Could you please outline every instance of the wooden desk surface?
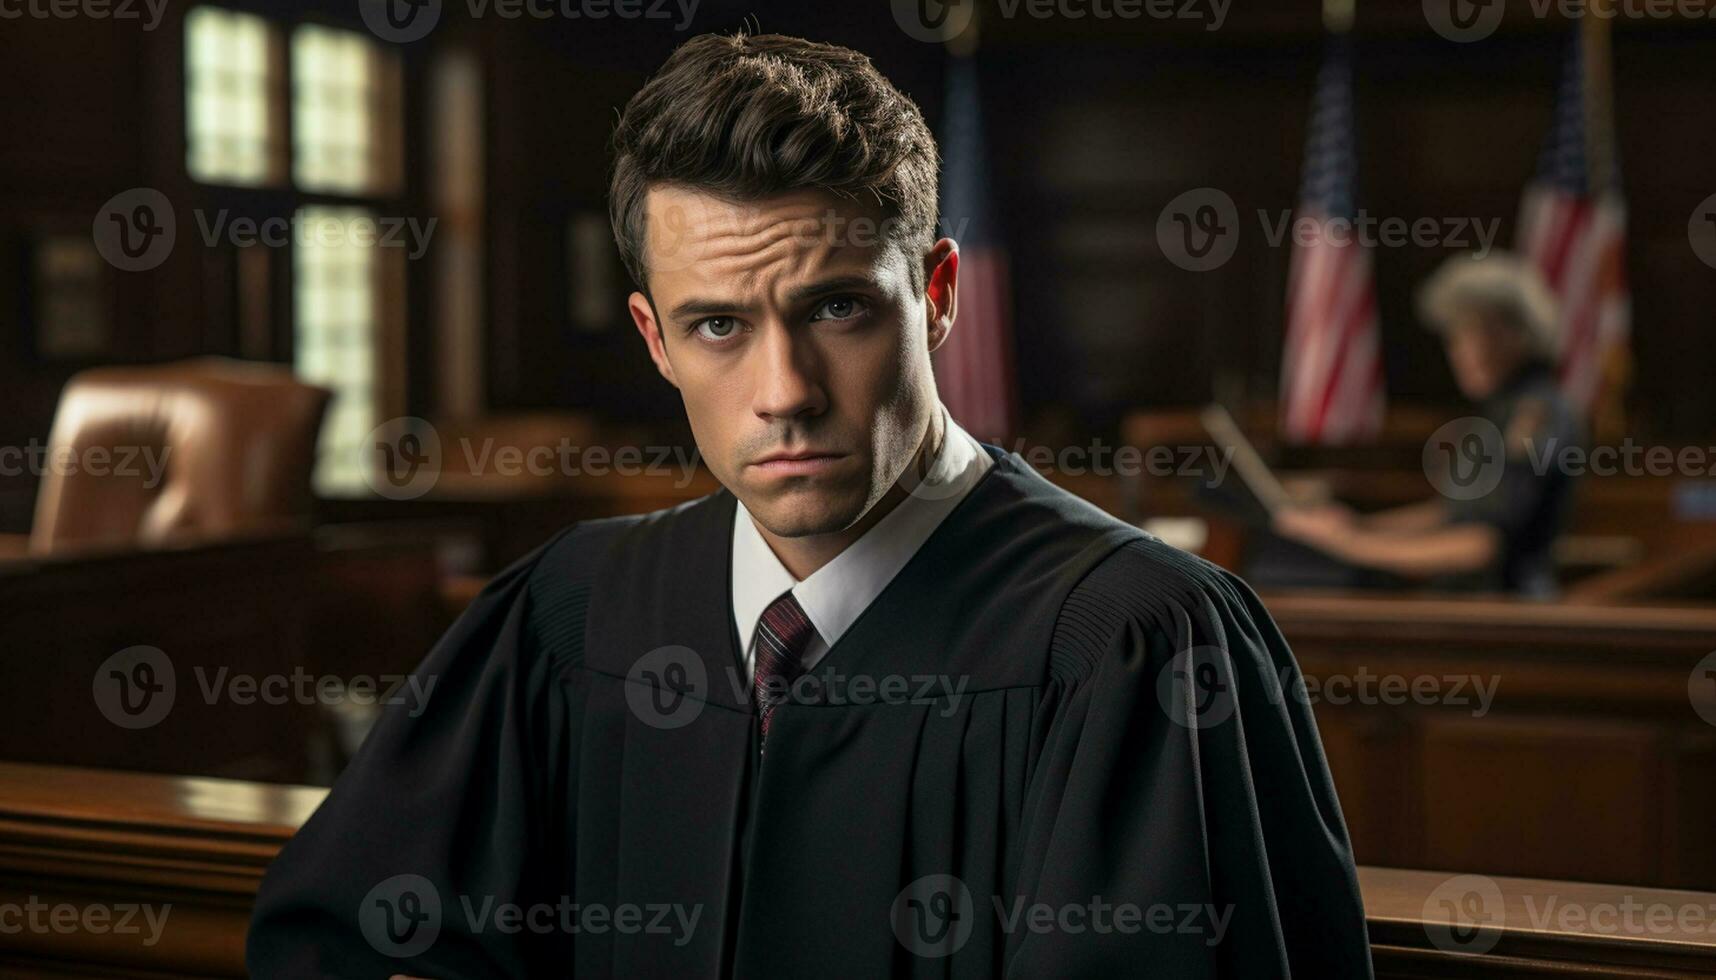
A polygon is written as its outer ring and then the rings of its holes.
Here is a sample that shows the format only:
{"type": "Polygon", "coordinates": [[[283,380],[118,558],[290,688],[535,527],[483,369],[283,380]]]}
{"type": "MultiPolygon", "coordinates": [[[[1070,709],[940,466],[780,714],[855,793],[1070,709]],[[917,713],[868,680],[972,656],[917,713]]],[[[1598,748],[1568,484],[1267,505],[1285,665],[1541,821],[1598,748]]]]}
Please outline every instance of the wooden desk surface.
{"type": "Polygon", "coordinates": [[[186,831],[248,836],[281,842],[290,837],[322,801],[326,791],[320,788],[213,778],[166,776],[142,773],[0,762],[0,827],[18,823],[123,827],[130,831],[186,831]]]}
{"type": "MultiPolygon", "coordinates": [[[[130,976],[243,976],[243,937],[250,901],[267,861],[326,793],[317,788],[18,764],[0,764],[0,901],[28,897],[77,903],[172,900],[179,925],[151,949],[79,934],[20,936],[0,952],[0,973],[103,976],[121,967],[130,976]]],[[[1716,976],[1716,894],[1515,878],[1458,878],[1450,873],[1365,867],[1358,870],[1379,977],[1716,976]],[[1494,944],[1479,951],[1452,951],[1436,932],[1441,897],[1462,900],[1475,882],[1500,896],[1482,905],[1483,920],[1493,926],[1494,944]],[[1634,918],[1605,916],[1598,910],[1632,908],[1634,918]]]]}
{"type": "MultiPolygon", "coordinates": [[[[1472,884],[1493,883],[1502,900],[1484,911],[1503,933],[1627,944],[1646,942],[1675,946],[1716,956],[1716,893],[1496,876],[1473,876],[1472,884]],[[1687,914],[1669,916],[1668,910],[1687,914]],[[1664,910],[1653,916],[1648,909],[1664,910]]],[[[1418,928],[1437,917],[1425,906],[1458,875],[1448,872],[1369,867],[1358,868],[1368,922],[1418,928]]]]}

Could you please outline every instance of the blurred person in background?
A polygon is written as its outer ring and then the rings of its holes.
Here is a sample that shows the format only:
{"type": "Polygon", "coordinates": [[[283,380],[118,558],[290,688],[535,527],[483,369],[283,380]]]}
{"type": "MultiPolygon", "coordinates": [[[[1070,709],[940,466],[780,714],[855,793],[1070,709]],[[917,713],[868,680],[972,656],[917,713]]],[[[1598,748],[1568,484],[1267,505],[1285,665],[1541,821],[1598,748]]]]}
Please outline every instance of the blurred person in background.
{"type": "Polygon", "coordinates": [[[1455,437],[1427,447],[1427,468],[1442,495],[1422,502],[1363,516],[1338,503],[1283,509],[1273,523],[1277,533],[1349,564],[1452,590],[1505,591],[1546,599],[1558,592],[1552,545],[1569,517],[1573,476],[1552,464],[1562,451],[1583,444],[1582,422],[1558,389],[1554,366],[1558,345],[1555,302],[1540,276],[1517,256],[1496,252],[1483,257],[1461,256],[1448,260],[1418,292],[1418,310],[1424,326],[1442,336],[1453,375],[1462,393],[1478,406],[1478,414],[1455,437]]]}

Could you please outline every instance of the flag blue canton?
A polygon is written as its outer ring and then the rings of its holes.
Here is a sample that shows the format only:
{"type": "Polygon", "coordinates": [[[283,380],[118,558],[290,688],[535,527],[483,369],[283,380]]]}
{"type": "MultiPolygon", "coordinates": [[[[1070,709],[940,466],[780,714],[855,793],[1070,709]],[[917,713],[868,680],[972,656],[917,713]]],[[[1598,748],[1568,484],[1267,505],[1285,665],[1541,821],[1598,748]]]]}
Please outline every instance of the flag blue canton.
{"type": "MultiPolygon", "coordinates": [[[[1540,182],[1579,197],[1588,197],[1601,188],[1594,187],[1590,141],[1583,39],[1580,30],[1576,27],[1570,31],[1564,47],[1562,70],[1551,132],[1539,157],[1537,178],[1540,182]]],[[[1619,184],[1618,164],[1610,167],[1611,185],[1619,184]]],[[[1613,165],[1615,151],[1611,146],[1608,150],[1613,165]]]]}
{"type": "Polygon", "coordinates": [[[1320,72],[1312,110],[1301,190],[1301,211],[1318,211],[1329,217],[1356,218],[1357,176],[1353,42],[1348,34],[1330,36],[1328,53],[1320,72]]]}

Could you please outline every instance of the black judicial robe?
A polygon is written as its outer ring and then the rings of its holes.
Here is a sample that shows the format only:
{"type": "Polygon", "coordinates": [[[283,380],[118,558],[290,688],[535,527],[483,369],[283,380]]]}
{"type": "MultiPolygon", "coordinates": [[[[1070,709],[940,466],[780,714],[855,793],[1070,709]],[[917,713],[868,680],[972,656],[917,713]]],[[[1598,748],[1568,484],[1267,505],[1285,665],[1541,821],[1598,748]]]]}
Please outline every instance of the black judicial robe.
{"type": "Polygon", "coordinates": [[[733,497],[724,491],[662,513],[576,524],[496,577],[418,669],[437,683],[424,709],[390,708],[316,814],[286,846],[262,885],[247,946],[255,978],[694,977],[1368,977],[1372,971],[1349,842],[1292,654],[1253,593],[1232,574],[1168,547],[1046,482],[1017,456],[986,446],[996,463],[774,716],[762,755],[729,603],[733,497]]]}

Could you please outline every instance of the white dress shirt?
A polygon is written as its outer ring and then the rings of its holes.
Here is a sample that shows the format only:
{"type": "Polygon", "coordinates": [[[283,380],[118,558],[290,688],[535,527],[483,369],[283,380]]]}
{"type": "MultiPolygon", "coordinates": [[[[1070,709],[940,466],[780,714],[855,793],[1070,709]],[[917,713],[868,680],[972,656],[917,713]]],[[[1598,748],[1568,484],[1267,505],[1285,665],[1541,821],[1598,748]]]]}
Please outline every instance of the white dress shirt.
{"type": "Polygon", "coordinates": [[[796,580],[775,555],[742,502],[736,505],[732,547],[732,607],[748,680],[755,675],[754,635],[760,616],[783,592],[791,591],[816,629],[802,662],[805,669],[813,668],[882,591],[994,463],[977,441],[956,424],[942,407],[945,430],[943,443],[922,484],[928,491],[909,495],[861,537],[803,581],[796,580]]]}

